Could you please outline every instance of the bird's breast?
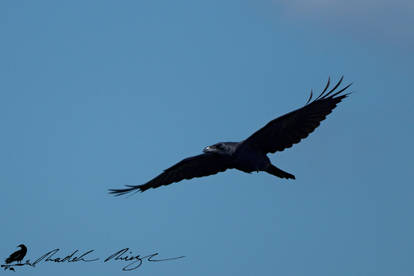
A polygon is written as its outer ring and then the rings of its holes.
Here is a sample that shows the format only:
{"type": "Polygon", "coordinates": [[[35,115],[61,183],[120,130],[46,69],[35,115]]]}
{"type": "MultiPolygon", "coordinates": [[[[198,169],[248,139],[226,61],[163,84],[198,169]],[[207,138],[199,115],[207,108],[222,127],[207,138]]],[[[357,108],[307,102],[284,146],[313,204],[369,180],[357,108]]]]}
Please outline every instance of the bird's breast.
{"type": "Polygon", "coordinates": [[[234,154],[235,168],[248,173],[255,171],[262,171],[267,167],[270,162],[267,156],[263,153],[253,148],[249,147],[244,147],[237,150],[234,154]]]}

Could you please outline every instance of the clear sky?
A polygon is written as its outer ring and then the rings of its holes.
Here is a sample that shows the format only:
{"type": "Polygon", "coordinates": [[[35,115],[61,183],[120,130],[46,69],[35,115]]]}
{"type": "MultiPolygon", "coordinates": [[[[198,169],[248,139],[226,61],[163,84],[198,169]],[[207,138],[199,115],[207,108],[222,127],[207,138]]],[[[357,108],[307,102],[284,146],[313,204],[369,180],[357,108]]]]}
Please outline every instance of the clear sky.
{"type": "MultiPolygon", "coordinates": [[[[158,252],[161,257],[187,256],[180,260],[158,263],[145,263],[130,274],[145,275],[414,275],[412,260],[414,251],[413,194],[413,123],[414,5],[407,1],[221,1],[0,1],[0,172],[2,226],[0,230],[0,256],[1,262],[23,242],[29,249],[26,258],[32,260],[53,249],[61,248],[61,258],[77,249],[84,251],[95,249],[94,256],[102,259],[127,246],[136,254],[146,255],[158,252]],[[283,180],[263,173],[247,174],[233,170],[210,177],[185,181],[125,198],[113,198],[106,189],[144,183],[181,159],[200,153],[203,147],[222,141],[240,141],[272,119],[305,104],[311,88],[320,92],[329,76],[336,79],[345,74],[345,83],[353,82],[352,94],[305,140],[284,152],[270,156],[273,163],[296,176],[294,181],[283,180]]],[[[120,262],[100,263],[43,263],[34,267],[17,267],[25,275],[117,275],[124,264],[120,262]]]]}

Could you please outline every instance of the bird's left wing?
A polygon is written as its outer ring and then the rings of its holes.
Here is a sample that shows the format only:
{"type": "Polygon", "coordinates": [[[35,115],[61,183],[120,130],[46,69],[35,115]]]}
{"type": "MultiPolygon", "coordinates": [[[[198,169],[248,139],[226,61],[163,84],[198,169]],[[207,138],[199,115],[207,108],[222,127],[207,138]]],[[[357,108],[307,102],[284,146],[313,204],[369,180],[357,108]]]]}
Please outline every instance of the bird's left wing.
{"type": "Polygon", "coordinates": [[[167,169],[162,173],[145,184],[141,185],[127,185],[127,188],[121,189],[109,189],[110,193],[117,196],[126,194],[135,191],[144,191],[151,188],[156,188],[164,185],[168,185],[175,182],[178,182],[184,179],[189,179],[197,177],[201,177],[215,174],[226,170],[232,168],[230,158],[226,156],[213,153],[205,153],[203,154],[187,158],[167,169]]]}
{"type": "Polygon", "coordinates": [[[312,97],[312,92],[305,106],[273,120],[246,139],[240,146],[246,145],[253,147],[265,153],[272,153],[286,149],[299,142],[305,138],[319,126],[320,122],[324,120],[328,114],[332,111],[341,100],[345,98],[348,94],[340,94],[352,84],[350,84],[338,91],[336,90],[342,82],[343,76],[339,81],[332,89],[328,91],[330,82],[329,78],[325,88],[319,96],[315,100],[311,101],[312,97]]]}

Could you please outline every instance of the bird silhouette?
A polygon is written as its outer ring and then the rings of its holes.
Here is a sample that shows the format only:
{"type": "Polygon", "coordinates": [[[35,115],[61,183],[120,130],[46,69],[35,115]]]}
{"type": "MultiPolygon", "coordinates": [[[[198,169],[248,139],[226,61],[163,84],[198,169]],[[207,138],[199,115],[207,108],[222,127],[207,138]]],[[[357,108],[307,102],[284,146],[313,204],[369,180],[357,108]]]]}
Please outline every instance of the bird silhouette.
{"type": "Polygon", "coordinates": [[[6,264],[7,264],[11,263],[15,261],[21,263],[21,262],[26,254],[27,252],[27,247],[23,244],[21,244],[17,246],[21,248],[21,249],[13,253],[5,260],[6,264]]]}
{"type": "Polygon", "coordinates": [[[325,87],[318,97],[312,100],[313,94],[312,90],[306,104],[302,107],[273,120],[244,140],[240,142],[221,142],[204,148],[203,154],[187,158],[167,169],[162,173],[143,185],[127,185],[127,188],[119,189],[110,189],[109,192],[117,196],[136,191],[145,191],[151,188],[155,188],[166,185],[186,179],[211,175],[230,169],[237,169],[247,173],[263,171],[280,178],[291,179],[295,179],[295,176],[278,168],[272,164],[267,156],[268,153],[272,153],[279,152],[296,144],[313,132],[333,109],[337,106],[337,104],[347,97],[350,93],[340,94],[344,91],[352,84],[350,84],[337,91],[343,80],[343,75],[331,90],[327,91],[330,86],[330,77],[325,87]]]}

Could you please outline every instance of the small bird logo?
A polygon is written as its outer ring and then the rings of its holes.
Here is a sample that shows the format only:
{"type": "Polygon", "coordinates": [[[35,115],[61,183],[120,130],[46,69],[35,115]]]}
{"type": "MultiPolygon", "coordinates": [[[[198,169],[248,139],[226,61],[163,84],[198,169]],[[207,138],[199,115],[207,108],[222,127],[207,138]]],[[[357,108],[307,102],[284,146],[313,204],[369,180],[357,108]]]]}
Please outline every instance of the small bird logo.
{"type": "Polygon", "coordinates": [[[21,263],[21,262],[25,256],[27,252],[27,247],[23,244],[21,244],[17,246],[21,248],[20,249],[13,253],[5,260],[6,264],[9,264],[15,261],[19,263],[21,263]]]}

